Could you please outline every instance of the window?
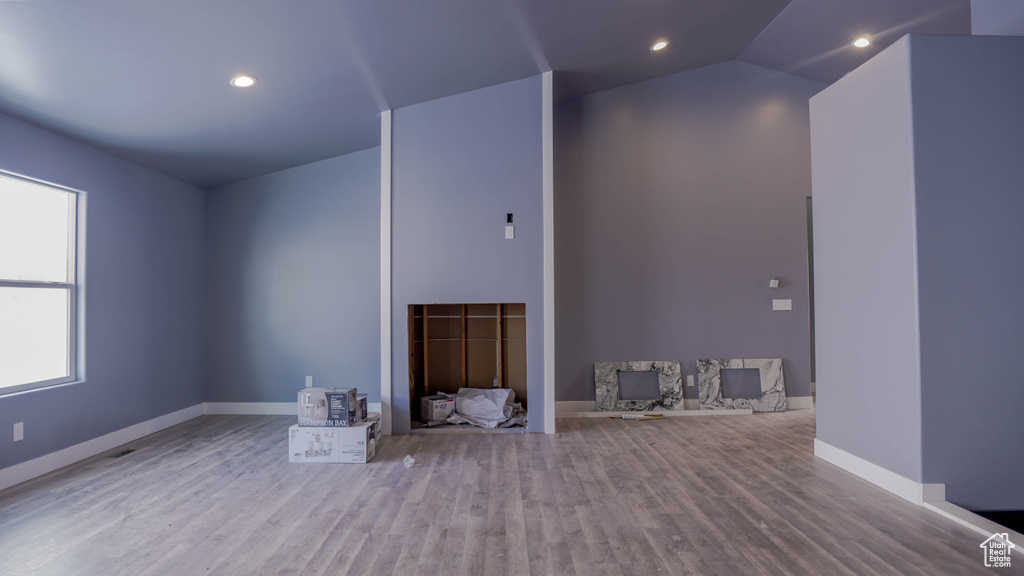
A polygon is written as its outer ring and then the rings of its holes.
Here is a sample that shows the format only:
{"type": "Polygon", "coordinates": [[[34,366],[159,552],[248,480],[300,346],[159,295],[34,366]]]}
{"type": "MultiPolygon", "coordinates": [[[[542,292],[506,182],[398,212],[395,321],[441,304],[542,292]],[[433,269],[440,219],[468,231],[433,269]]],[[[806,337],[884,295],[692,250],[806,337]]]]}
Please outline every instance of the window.
{"type": "Polygon", "coordinates": [[[76,255],[78,194],[72,191],[0,173],[0,394],[71,381],[76,379],[76,255]]]}

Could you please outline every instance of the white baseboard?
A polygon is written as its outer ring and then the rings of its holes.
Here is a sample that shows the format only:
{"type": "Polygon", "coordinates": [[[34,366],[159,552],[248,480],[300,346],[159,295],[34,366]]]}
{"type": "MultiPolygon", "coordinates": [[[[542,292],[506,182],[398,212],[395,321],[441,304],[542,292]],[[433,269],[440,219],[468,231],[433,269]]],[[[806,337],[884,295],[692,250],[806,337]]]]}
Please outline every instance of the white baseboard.
{"type": "Polygon", "coordinates": [[[814,455],[835,465],[875,485],[915,504],[922,505],[927,502],[941,502],[945,500],[945,484],[937,484],[919,483],[824,442],[816,438],[814,442],[814,455]]]}
{"type": "Polygon", "coordinates": [[[291,402],[207,402],[205,405],[205,414],[220,415],[297,415],[297,403],[293,401],[291,402]]]}
{"type": "MultiPolygon", "coordinates": [[[[297,402],[206,402],[204,414],[231,415],[297,415],[297,402]]],[[[380,412],[381,402],[368,403],[368,412],[380,412]]]]}
{"type": "MultiPolygon", "coordinates": [[[[591,412],[596,411],[596,401],[560,401],[555,403],[555,412],[557,416],[563,413],[570,413],[591,412]]],[[[794,410],[814,408],[814,399],[810,396],[804,397],[787,397],[787,409],[794,410]]],[[[695,399],[684,399],[684,410],[700,410],[699,400],[695,399]]]]}
{"type": "Polygon", "coordinates": [[[590,412],[596,410],[596,401],[555,401],[555,411],[556,415],[565,412],[590,412]]]}
{"type": "Polygon", "coordinates": [[[787,397],[787,409],[791,410],[814,409],[814,398],[811,396],[806,396],[802,397],[787,397]]]}
{"type": "MultiPolygon", "coordinates": [[[[690,417],[722,417],[752,415],[753,411],[748,408],[738,408],[736,409],[702,410],[684,410],[674,411],[654,410],[653,412],[660,414],[665,418],[690,417]]],[[[635,416],[640,413],[636,411],[585,411],[581,412],[561,412],[557,414],[558,418],[620,418],[624,415],[631,415],[635,416]]]]}
{"type": "MultiPolygon", "coordinates": [[[[564,413],[573,413],[592,412],[596,411],[596,401],[559,401],[555,403],[555,411],[556,415],[564,413]]],[[[699,400],[684,399],[684,410],[699,410],[699,400]]]]}
{"type": "MultiPolygon", "coordinates": [[[[555,403],[556,416],[560,418],[583,418],[618,417],[628,412],[602,411],[597,411],[596,401],[560,401],[555,403]]],[[[668,417],[693,416],[717,416],[748,415],[753,412],[749,409],[723,410],[699,410],[699,401],[684,399],[684,410],[672,411],[654,410],[668,417]]]]}
{"type": "MultiPolygon", "coordinates": [[[[787,397],[787,410],[791,410],[814,409],[814,399],[810,396],[804,397],[787,397]]],[[[685,409],[690,410],[696,410],[700,409],[699,399],[685,399],[684,402],[685,409]]]]}
{"type": "Polygon", "coordinates": [[[1009,540],[1016,545],[1013,549],[1020,555],[1024,555],[1024,534],[1012,530],[949,502],[942,501],[940,502],[924,502],[924,507],[979,534],[982,539],[997,533],[1006,533],[1009,540]]]}
{"type": "Polygon", "coordinates": [[[204,404],[199,404],[118,430],[97,438],[21,463],[0,470],[0,490],[16,485],[101,453],[204,414],[204,404]]]}
{"type": "MultiPolygon", "coordinates": [[[[240,415],[297,415],[297,406],[295,402],[268,403],[250,402],[224,403],[208,403],[196,405],[137,424],[16,465],[0,469],[0,490],[16,485],[133,441],[148,435],[206,414],[240,415]]],[[[368,411],[380,413],[381,403],[368,403],[368,411]]]]}

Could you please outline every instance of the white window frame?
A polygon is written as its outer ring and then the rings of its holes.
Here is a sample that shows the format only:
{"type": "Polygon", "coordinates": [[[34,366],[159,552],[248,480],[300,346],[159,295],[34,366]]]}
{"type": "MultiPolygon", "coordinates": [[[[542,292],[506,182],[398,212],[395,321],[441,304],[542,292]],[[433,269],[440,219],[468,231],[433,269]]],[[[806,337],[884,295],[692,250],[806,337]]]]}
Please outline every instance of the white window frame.
{"type": "Polygon", "coordinates": [[[64,290],[68,292],[68,357],[67,375],[51,379],[8,386],[0,386],[0,396],[78,381],[78,360],[79,338],[78,327],[79,265],[79,213],[81,212],[83,195],[80,191],[0,170],[0,177],[16,180],[68,194],[73,201],[73,207],[69,210],[68,235],[68,276],[70,282],[8,280],[0,277],[0,287],[64,290]]]}

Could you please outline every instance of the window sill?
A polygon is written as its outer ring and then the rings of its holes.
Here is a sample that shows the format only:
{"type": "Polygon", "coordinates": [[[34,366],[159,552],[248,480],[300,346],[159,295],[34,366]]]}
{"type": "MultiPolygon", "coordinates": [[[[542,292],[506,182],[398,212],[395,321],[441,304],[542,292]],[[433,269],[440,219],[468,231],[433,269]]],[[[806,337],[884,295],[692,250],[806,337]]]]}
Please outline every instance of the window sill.
{"type": "Polygon", "coordinates": [[[0,400],[25,394],[47,391],[51,391],[56,389],[85,383],[85,380],[80,379],[71,381],[51,384],[47,384],[36,387],[18,390],[6,391],[4,389],[0,389],[0,400]]]}

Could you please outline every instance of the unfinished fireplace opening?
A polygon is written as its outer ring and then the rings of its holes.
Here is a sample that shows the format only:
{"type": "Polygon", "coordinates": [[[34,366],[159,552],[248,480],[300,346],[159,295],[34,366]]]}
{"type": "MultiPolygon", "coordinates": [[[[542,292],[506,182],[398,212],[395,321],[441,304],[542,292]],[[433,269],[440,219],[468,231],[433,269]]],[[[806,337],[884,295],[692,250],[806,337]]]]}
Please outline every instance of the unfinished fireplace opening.
{"type": "Polygon", "coordinates": [[[509,389],[514,392],[515,401],[527,408],[526,306],[522,303],[495,303],[491,304],[469,303],[417,304],[408,306],[410,412],[414,428],[419,428],[421,397],[442,393],[456,394],[460,388],[509,389]]]}

